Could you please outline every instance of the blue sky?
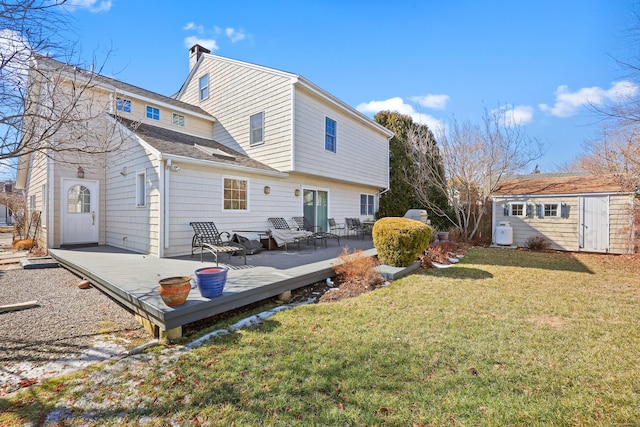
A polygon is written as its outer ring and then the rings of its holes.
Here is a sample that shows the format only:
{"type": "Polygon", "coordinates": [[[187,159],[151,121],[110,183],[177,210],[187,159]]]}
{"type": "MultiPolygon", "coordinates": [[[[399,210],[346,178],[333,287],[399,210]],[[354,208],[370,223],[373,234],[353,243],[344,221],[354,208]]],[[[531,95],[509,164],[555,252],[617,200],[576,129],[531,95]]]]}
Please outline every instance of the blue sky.
{"type": "Polygon", "coordinates": [[[594,139],[599,120],[586,105],[611,101],[621,91],[637,90],[612,58],[630,59],[629,29],[639,25],[632,14],[640,5],[632,0],[430,1],[327,0],[313,1],[203,1],[71,0],[76,6],[69,11],[79,41],[85,61],[107,59],[103,73],[165,95],[173,95],[179,88],[188,73],[188,49],[195,41],[211,49],[212,53],[299,74],[371,117],[381,109],[397,110],[433,127],[452,118],[480,123],[484,109],[506,108],[525,125],[528,134],[547,144],[546,155],[538,162],[543,172],[553,171],[582,152],[584,140],[594,139]]]}

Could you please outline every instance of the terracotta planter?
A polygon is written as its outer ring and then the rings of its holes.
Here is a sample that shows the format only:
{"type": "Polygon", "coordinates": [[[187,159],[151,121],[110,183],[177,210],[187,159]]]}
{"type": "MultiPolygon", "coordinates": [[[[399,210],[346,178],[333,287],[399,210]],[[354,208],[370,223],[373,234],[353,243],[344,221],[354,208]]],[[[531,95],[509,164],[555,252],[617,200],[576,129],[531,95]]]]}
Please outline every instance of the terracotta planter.
{"type": "Polygon", "coordinates": [[[159,280],[160,287],[158,291],[164,303],[168,306],[175,306],[184,304],[191,289],[191,276],[178,276],[176,277],[170,277],[159,280]]]}
{"type": "Polygon", "coordinates": [[[208,298],[214,298],[222,295],[224,287],[226,283],[228,267],[207,267],[196,270],[195,273],[197,285],[203,297],[208,298]]]}

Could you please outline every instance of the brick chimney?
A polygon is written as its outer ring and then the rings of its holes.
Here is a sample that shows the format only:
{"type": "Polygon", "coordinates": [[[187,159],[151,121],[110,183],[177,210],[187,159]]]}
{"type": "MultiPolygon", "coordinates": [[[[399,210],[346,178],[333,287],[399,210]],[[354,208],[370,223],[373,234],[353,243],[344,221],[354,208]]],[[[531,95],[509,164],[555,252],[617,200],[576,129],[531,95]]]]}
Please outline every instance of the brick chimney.
{"type": "Polygon", "coordinates": [[[202,46],[198,44],[196,44],[190,48],[189,53],[189,70],[191,71],[203,53],[209,54],[211,51],[202,46]]]}

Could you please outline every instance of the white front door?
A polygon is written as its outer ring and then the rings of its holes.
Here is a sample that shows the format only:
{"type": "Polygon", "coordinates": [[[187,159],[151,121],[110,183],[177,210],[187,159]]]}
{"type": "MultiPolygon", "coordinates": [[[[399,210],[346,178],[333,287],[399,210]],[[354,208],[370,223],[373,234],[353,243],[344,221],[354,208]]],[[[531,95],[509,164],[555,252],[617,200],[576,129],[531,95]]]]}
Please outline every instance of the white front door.
{"type": "Polygon", "coordinates": [[[99,185],[98,181],[79,179],[73,179],[63,178],[61,186],[61,209],[62,213],[61,244],[73,244],[98,243],[98,238],[99,220],[98,216],[99,208],[99,185]]]}
{"type": "Polygon", "coordinates": [[[580,214],[579,229],[580,249],[585,251],[602,252],[608,252],[609,246],[609,200],[608,196],[585,196],[580,198],[580,214]]]}

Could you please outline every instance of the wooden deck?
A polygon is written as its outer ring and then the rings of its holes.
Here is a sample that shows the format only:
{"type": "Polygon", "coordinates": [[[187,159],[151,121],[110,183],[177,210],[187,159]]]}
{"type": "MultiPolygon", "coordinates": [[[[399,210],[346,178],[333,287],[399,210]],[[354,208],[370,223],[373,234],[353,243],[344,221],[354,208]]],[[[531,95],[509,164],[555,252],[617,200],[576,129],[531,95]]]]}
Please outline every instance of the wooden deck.
{"type": "Polygon", "coordinates": [[[315,251],[312,246],[302,245],[301,249],[291,248],[287,251],[280,249],[247,256],[247,265],[243,265],[242,257],[228,257],[222,253],[219,264],[229,267],[227,282],[222,296],[211,299],[202,297],[197,289],[192,289],[185,304],[174,307],[165,306],[157,291],[159,279],[174,276],[194,276],[195,269],[215,265],[211,255],[205,256],[205,263],[200,263],[200,256],[175,258],[159,258],[108,246],[104,246],[70,249],[51,249],[50,253],[61,265],[90,281],[92,285],[122,304],[138,316],[145,325],[157,338],[175,338],[180,336],[183,325],[222,313],[302,287],[318,282],[334,275],[332,267],[345,246],[351,249],[364,249],[366,255],[372,256],[376,254],[370,239],[341,239],[340,246],[333,242],[326,248],[320,244],[315,251]]]}

